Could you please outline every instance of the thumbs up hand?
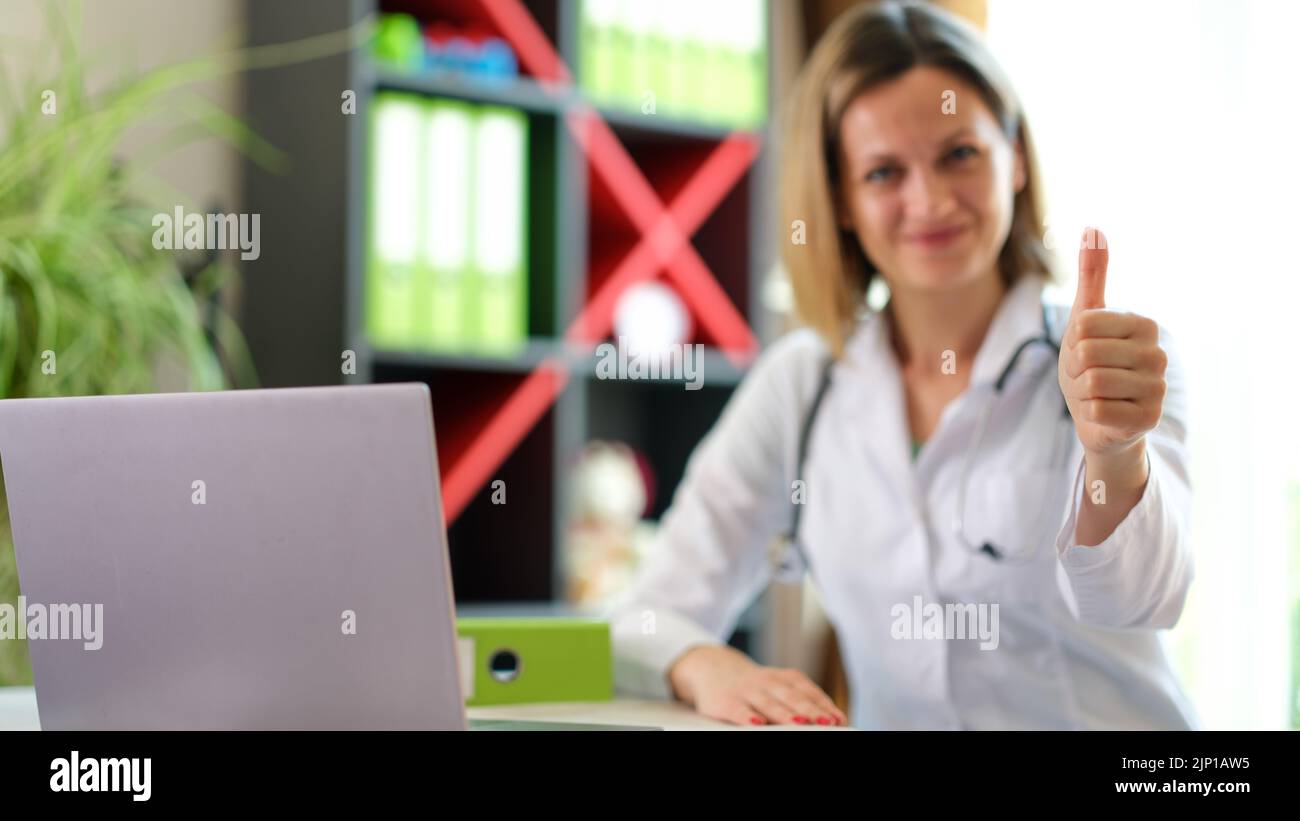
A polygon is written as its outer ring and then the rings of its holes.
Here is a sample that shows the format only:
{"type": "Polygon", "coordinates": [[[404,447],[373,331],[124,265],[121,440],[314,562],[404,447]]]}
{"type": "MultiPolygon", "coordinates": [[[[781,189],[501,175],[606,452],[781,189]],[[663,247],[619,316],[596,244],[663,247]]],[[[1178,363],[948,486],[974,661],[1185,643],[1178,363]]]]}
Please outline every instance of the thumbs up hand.
{"type": "Polygon", "coordinates": [[[1083,448],[1090,461],[1095,458],[1110,460],[1126,452],[1140,450],[1145,436],[1160,421],[1166,388],[1165,373],[1168,358],[1158,343],[1158,326],[1153,320],[1133,314],[1106,310],[1104,293],[1109,251],[1102,231],[1086,228],[1080,248],[1078,289],[1060,351],[1057,375],[1083,448]]]}

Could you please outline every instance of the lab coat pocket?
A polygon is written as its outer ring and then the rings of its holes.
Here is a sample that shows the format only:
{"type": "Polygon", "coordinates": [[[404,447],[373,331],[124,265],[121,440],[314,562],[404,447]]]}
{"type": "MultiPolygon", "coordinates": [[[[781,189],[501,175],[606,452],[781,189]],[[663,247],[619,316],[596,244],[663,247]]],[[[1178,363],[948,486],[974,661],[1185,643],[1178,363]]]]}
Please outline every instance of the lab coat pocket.
{"type": "Polygon", "coordinates": [[[964,539],[971,547],[983,549],[985,545],[997,553],[998,563],[1003,565],[1050,564],[1054,556],[1054,541],[1066,512],[1065,507],[1071,483],[1065,469],[1037,469],[1022,471],[996,471],[973,479],[962,530],[964,539]]]}

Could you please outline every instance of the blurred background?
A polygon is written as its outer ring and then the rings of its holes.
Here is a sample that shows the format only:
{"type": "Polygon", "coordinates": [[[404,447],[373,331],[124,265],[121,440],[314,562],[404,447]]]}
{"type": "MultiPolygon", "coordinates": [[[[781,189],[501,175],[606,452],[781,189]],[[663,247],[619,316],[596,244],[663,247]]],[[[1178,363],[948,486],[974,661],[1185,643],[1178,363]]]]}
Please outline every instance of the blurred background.
{"type": "MultiPolygon", "coordinates": [[[[775,180],[781,104],[809,46],[848,0],[248,0],[5,1],[0,31],[5,103],[0,119],[0,324],[2,396],[421,380],[431,387],[457,603],[542,611],[598,609],[620,591],[652,538],[690,455],[761,348],[793,325],[789,288],[778,265],[775,180]],[[241,259],[238,250],[149,251],[150,216],[183,211],[260,215],[257,258],[241,259]],[[704,345],[701,389],[686,391],[683,379],[603,379],[596,345],[621,336],[646,350],[683,342],[704,345]],[[46,348],[85,352],[62,357],[57,379],[36,379],[46,348]]],[[[1297,235],[1293,37],[1300,6],[1266,0],[956,0],[942,3],[982,28],[1022,97],[1039,148],[1061,271],[1072,272],[1074,239],[1086,223],[1104,227],[1113,249],[1107,301],[1157,318],[1172,331],[1190,378],[1197,579],[1169,649],[1208,728],[1300,727],[1300,447],[1291,313],[1300,301],[1300,266],[1285,243],[1297,235]]],[[[807,596],[770,591],[743,617],[731,642],[765,662],[801,665],[841,697],[834,643],[807,596]]],[[[0,598],[17,595],[10,555],[0,561],[0,598]]],[[[0,662],[0,681],[31,675],[13,654],[0,662]]],[[[1075,282],[1063,281],[1057,298],[1069,301],[1075,282]]]]}

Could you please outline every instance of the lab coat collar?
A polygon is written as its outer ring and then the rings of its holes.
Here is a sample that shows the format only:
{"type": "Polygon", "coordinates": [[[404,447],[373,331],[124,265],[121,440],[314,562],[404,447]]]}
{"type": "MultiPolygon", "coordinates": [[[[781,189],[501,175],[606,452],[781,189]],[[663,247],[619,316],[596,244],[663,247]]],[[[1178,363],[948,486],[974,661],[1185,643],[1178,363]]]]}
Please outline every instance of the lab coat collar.
{"type": "MultiPolygon", "coordinates": [[[[847,407],[860,416],[849,427],[865,448],[873,452],[890,477],[911,475],[910,437],[900,368],[891,344],[888,312],[870,312],[846,343],[845,356],[838,368],[855,374],[848,385],[847,407]]],[[[994,383],[1017,346],[1026,339],[1042,334],[1042,296],[1045,280],[1038,275],[1025,275],[1004,295],[972,367],[972,386],[994,383]]],[[[1036,346],[1024,355],[1029,357],[1047,348],[1036,346]]]]}
{"type": "MultiPolygon", "coordinates": [[[[871,311],[858,325],[855,332],[846,343],[844,357],[835,370],[851,376],[841,390],[842,412],[853,416],[841,422],[861,451],[872,454],[885,476],[895,477],[895,488],[909,498],[913,489],[897,484],[897,477],[912,476],[909,446],[910,436],[900,369],[891,345],[887,313],[871,311]]],[[[832,401],[831,415],[835,414],[835,403],[832,401]]]]}
{"type": "Polygon", "coordinates": [[[991,385],[997,380],[1016,349],[1025,340],[1041,336],[1043,332],[1042,292],[1046,283],[1042,276],[1027,273],[1019,279],[1004,296],[975,358],[972,368],[972,385],[991,385]]]}
{"type": "MultiPolygon", "coordinates": [[[[1042,293],[1046,283],[1040,275],[1028,274],[1019,279],[1003,297],[972,365],[972,385],[994,383],[1017,347],[1025,340],[1042,335],[1042,293]]],[[[888,312],[872,312],[845,347],[847,356],[874,377],[897,377],[897,363],[890,341],[890,321],[888,312]]]]}

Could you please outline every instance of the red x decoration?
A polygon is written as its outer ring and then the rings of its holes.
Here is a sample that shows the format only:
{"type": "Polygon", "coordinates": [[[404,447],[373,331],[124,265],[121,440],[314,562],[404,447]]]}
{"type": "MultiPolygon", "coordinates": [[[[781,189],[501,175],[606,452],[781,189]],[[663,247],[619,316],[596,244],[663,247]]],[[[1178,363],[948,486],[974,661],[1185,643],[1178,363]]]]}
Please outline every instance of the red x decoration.
{"type": "MultiPolygon", "coordinates": [[[[690,242],[690,238],[746,172],[759,153],[759,142],[750,135],[734,134],[721,141],[667,207],[607,123],[594,110],[584,107],[567,115],[565,124],[641,237],[588,300],[564,335],[565,342],[593,346],[610,335],[617,298],[630,286],[665,273],[675,284],[695,317],[733,362],[744,365],[758,349],[750,328],[690,242]]],[[[543,361],[510,395],[446,473],[443,484],[444,507],[448,523],[454,520],[560,395],[570,374],[559,356],[543,361]]],[[[483,9],[504,38],[515,48],[522,66],[548,90],[563,90],[572,77],[545,33],[519,0],[479,0],[483,9]]]]}

